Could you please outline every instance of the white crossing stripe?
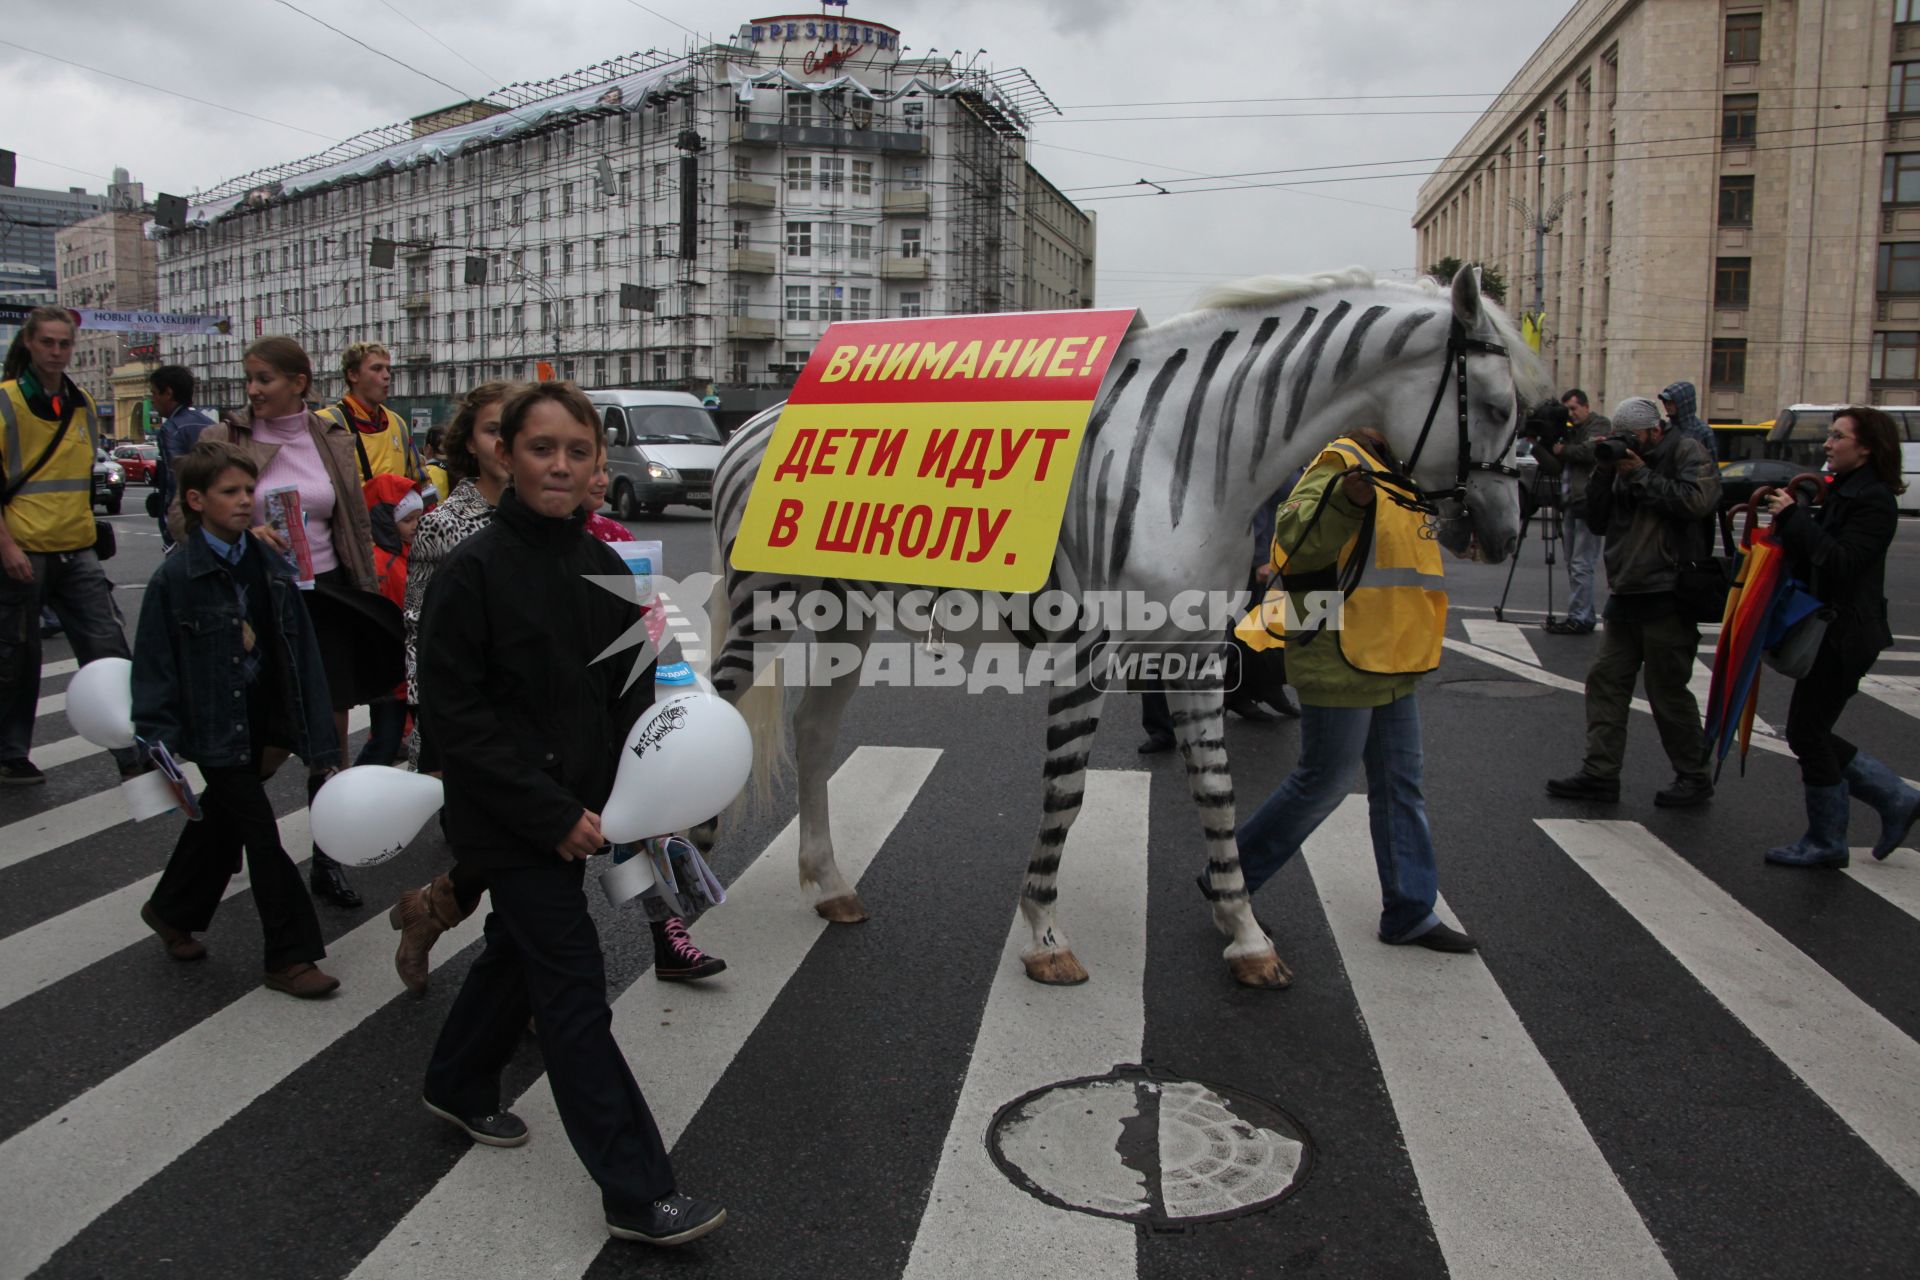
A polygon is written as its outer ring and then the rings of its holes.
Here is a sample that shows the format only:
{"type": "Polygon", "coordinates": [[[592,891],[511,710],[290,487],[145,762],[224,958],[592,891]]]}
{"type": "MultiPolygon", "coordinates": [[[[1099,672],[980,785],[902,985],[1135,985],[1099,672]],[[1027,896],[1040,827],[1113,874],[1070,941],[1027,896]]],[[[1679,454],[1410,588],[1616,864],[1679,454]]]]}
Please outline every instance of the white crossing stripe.
{"type": "Polygon", "coordinates": [[[1565,1091],[1479,956],[1444,956],[1414,947],[1388,947],[1377,939],[1380,893],[1364,795],[1350,796],[1304,845],[1305,857],[1381,1069],[1436,1236],[1452,1275],[1612,1280],[1624,1277],[1673,1277],[1671,1269],[1565,1091]]]}
{"type": "MultiPolygon", "coordinates": [[[[0,1218],[0,1256],[7,1276],[30,1273],[99,1217],[260,1096],[402,992],[393,970],[394,935],[383,912],[336,941],[322,967],[341,981],[341,990],[325,1000],[301,1001],[260,986],[0,1145],[0,1188],[6,1188],[8,1212],[0,1218]]],[[[430,957],[436,965],[479,936],[483,914],[478,912],[442,937],[430,957]]]]}
{"type": "Polygon", "coordinates": [[[1896,661],[1894,662],[1920,662],[1920,652],[1884,651],[1876,657],[1875,662],[1896,661]]]}
{"type": "Polygon", "coordinates": [[[59,713],[64,713],[66,701],[66,696],[64,692],[41,696],[36,705],[35,715],[36,719],[59,713]]]}
{"type": "MultiPolygon", "coordinates": [[[[701,917],[698,933],[703,948],[748,956],[739,967],[695,987],[661,983],[644,974],[614,1004],[614,1033],[646,1095],[664,1142],[670,1148],[828,925],[801,902],[794,872],[799,846],[797,820],[790,822],[727,890],[727,904],[701,917]]],[[[512,1106],[535,1133],[531,1144],[508,1153],[476,1145],[353,1271],[352,1277],[467,1280],[475,1276],[575,1277],[584,1273],[608,1239],[598,1193],[574,1155],[544,1081],[537,1081],[512,1106]]],[[[863,746],[854,751],[829,784],[838,866],[855,885],[931,773],[941,753],[932,749],[863,746]]],[[[426,1061],[407,1068],[424,1076],[426,1061]]]]}
{"type": "Polygon", "coordinates": [[[1851,849],[1851,861],[1845,873],[1915,919],[1920,919],[1920,853],[1912,848],[1896,848],[1884,862],[1873,859],[1870,845],[1851,849]]]}
{"type": "MultiPolygon", "coordinates": [[[[1689,682],[1689,687],[1703,716],[1708,706],[1712,675],[1712,662],[1704,658],[1697,658],[1689,682]]],[[[1777,736],[1776,732],[1770,724],[1756,713],[1753,723],[1755,733],[1777,736]]]]}
{"type": "Polygon", "coordinates": [[[1538,825],[1861,1138],[1910,1186],[1920,1189],[1920,1057],[1920,1046],[1695,868],[1636,823],[1541,819],[1538,825]]]}
{"type": "MultiPolygon", "coordinates": [[[[73,842],[88,838],[128,821],[125,805],[116,783],[113,787],[0,827],[0,871],[73,842]]],[[[369,724],[369,709],[360,706],[349,714],[349,734],[357,733],[369,724]]],[[[196,790],[205,782],[196,765],[186,764],[185,771],[196,790]]],[[[299,769],[298,761],[291,761],[282,768],[299,769]]],[[[53,745],[66,749],[67,739],[53,745]]]]}
{"type": "Polygon", "coordinates": [[[1887,705],[1916,718],[1920,718],[1920,677],[1869,674],[1862,679],[1860,688],[1887,705]]]}
{"type": "Polygon", "coordinates": [[[1064,849],[1059,882],[1061,901],[1071,901],[1075,953],[1095,974],[1089,984],[1067,988],[1038,985],[1026,977],[1019,958],[1033,934],[1016,909],[905,1275],[906,1280],[985,1276],[1120,1277],[1136,1275],[1137,1229],[1128,1222],[1063,1211],[1016,1188],[994,1165],[982,1140],[998,1108],[1029,1091],[1060,1080],[1105,1073],[1117,1064],[1139,1062],[1143,1046],[1149,776],[1141,773],[1100,770],[1087,774],[1086,799],[1064,849]]]}
{"type": "Polygon", "coordinates": [[[1536,667],[1541,665],[1540,660],[1522,628],[1517,623],[1468,617],[1461,620],[1469,641],[1475,645],[1494,651],[1536,667]]]}
{"type": "Polygon", "coordinates": [[[77,671],[79,664],[77,660],[72,658],[63,660],[43,661],[41,669],[42,678],[47,678],[70,674],[77,671]]]}
{"type": "MultiPolygon", "coordinates": [[[[145,939],[158,951],[159,942],[137,914],[161,878],[158,872],[0,939],[0,1009],[145,939]]],[[[298,866],[304,866],[311,856],[307,809],[301,808],[277,820],[283,846],[298,866]]],[[[243,862],[243,870],[230,881],[223,895],[223,901],[250,888],[250,878],[243,862]]]]}

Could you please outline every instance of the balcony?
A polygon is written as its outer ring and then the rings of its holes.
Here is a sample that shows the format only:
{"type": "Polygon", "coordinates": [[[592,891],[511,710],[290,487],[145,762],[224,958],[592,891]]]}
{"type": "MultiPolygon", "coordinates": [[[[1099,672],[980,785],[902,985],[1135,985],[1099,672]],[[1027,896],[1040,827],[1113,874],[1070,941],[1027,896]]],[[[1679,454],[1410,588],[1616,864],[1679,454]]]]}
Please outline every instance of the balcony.
{"type": "Polygon", "coordinates": [[[424,311],[430,307],[431,302],[429,293],[423,291],[407,294],[402,301],[402,309],[409,311],[424,311]]]}
{"type": "Polygon", "coordinates": [[[406,365],[425,365],[431,363],[432,359],[431,345],[424,342],[408,344],[397,355],[397,362],[406,365]]]}
{"type": "Polygon", "coordinates": [[[743,316],[728,316],[726,320],[726,337],[731,340],[744,341],[770,341],[777,337],[777,322],[771,318],[743,316]]]}
{"type": "Polygon", "coordinates": [[[883,216],[926,216],[930,209],[929,193],[924,190],[909,191],[889,191],[883,196],[882,209],[883,216]]]}
{"type": "Polygon", "coordinates": [[[775,255],[768,251],[737,249],[730,249],[728,256],[728,270],[734,272],[769,275],[774,274],[776,269],[775,255]]]}
{"type": "Polygon", "coordinates": [[[889,257],[881,259],[879,263],[879,275],[881,279],[896,280],[925,280],[928,276],[928,261],[923,255],[911,258],[889,257]]]}
{"type": "Polygon", "coordinates": [[[876,152],[893,155],[923,155],[926,148],[924,133],[916,130],[890,131],[851,128],[838,125],[798,125],[772,121],[735,120],[730,123],[729,139],[736,145],[767,147],[784,145],[810,148],[876,152]]]}
{"type": "Polygon", "coordinates": [[[771,209],[775,207],[777,200],[776,188],[772,185],[745,181],[730,181],[728,185],[728,206],[771,209]]]}

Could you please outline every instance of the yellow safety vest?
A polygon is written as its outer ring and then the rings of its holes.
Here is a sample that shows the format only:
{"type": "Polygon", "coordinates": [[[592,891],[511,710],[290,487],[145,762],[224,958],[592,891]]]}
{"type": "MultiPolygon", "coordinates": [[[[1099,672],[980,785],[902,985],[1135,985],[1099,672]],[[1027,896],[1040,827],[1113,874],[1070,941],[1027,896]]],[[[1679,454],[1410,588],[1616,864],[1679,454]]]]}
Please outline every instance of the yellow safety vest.
{"type": "Polygon", "coordinates": [[[438,460],[424,462],[423,467],[425,480],[433,486],[436,492],[435,502],[445,501],[450,494],[450,477],[444,465],[438,460]]]}
{"type": "MultiPolygon", "coordinates": [[[[1438,666],[1442,652],[1447,607],[1439,545],[1429,532],[1424,515],[1377,496],[1372,506],[1371,555],[1355,588],[1344,600],[1338,632],[1343,656],[1354,669],[1373,674],[1406,674],[1430,671],[1438,666]]],[[[1287,556],[1276,535],[1273,553],[1276,575],[1260,605],[1248,613],[1236,628],[1236,635],[1257,651],[1284,645],[1287,592],[1278,580],[1287,556]]],[[[1328,446],[1314,463],[1331,462],[1373,471],[1384,470],[1365,449],[1345,437],[1328,446]]],[[[1338,570],[1345,571],[1365,531],[1364,527],[1344,544],[1338,556],[1338,570]]]]}
{"type": "Polygon", "coordinates": [[[373,412],[384,417],[386,429],[370,434],[361,432],[354,426],[343,401],[318,411],[320,415],[345,427],[355,443],[360,479],[363,485],[374,476],[397,473],[418,482],[425,478],[418,458],[413,448],[410,428],[395,412],[383,405],[373,412]]]}
{"type": "MultiPolygon", "coordinates": [[[[100,431],[92,400],[83,392],[60,447],[5,506],[4,519],[10,535],[23,550],[47,554],[77,551],[93,546],[96,538],[91,497],[93,468],[100,431]]],[[[0,383],[0,456],[10,483],[38,460],[59,427],[58,419],[43,418],[31,410],[17,380],[0,383]]]]}

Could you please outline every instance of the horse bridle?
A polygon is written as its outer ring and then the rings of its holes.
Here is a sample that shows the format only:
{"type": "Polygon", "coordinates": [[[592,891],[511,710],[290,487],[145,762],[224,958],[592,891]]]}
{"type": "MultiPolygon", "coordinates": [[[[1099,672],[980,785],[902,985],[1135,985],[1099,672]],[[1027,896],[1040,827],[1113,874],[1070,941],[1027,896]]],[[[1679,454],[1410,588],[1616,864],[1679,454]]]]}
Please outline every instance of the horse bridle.
{"type": "Polygon", "coordinates": [[[1520,475],[1519,469],[1502,461],[1513,448],[1518,428],[1491,462],[1471,458],[1468,416],[1466,361],[1469,354],[1496,354],[1509,357],[1507,346],[1469,335],[1457,317],[1452,321],[1440,378],[1419,436],[1403,467],[1407,479],[1415,487],[1422,505],[1429,511],[1436,510],[1439,502],[1456,497],[1465,503],[1468,479],[1473,471],[1486,471],[1514,478],[1520,475]],[[1432,491],[1419,487],[1412,477],[1435,422],[1448,385],[1450,374],[1455,388],[1458,448],[1455,484],[1450,490],[1432,491]]]}

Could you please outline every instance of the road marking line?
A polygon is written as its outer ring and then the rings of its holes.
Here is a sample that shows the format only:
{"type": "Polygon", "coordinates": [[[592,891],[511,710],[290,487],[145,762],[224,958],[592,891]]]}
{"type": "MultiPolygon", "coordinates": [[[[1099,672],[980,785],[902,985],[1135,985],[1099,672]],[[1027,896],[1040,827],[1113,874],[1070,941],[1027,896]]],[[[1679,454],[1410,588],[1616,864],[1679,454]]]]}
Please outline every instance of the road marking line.
{"type": "Polygon", "coordinates": [[[1920,718],[1920,677],[1902,675],[1898,676],[1869,674],[1862,679],[1860,688],[1887,705],[1910,716],[1920,718]]]}
{"type": "MultiPolygon", "coordinates": [[[[727,890],[727,904],[701,918],[698,937],[704,948],[746,955],[739,967],[694,989],[641,976],[614,1004],[614,1033],[645,1093],[664,1142],[670,1149],[828,925],[800,902],[795,885],[798,820],[789,823],[727,890]],[[671,1035],[661,1032],[662,1012],[676,1007],[671,1035]]],[[[566,1277],[584,1274],[608,1240],[598,1192],[573,1154],[543,1076],[511,1105],[535,1133],[529,1146],[509,1154],[477,1146],[431,1189],[357,1267],[352,1277],[467,1280],[476,1275],[566,1277]]],[[[942,753],[936,749],[860,746],[829,783],[838,866],[855,885],[912,803],[942,753]]],[[[427,1063],[407,1064],[417,1079],[427,1063]]]]}
{"type": "Polygon", "coordinates": [[[1851,862],[1844,872],[1913,918],[1920,919],[1920,860],[1920,854],[1911,848],[1898,848],[1884,861],[1874,860],[1870,845],[1851,849],[1851,862]]]}
{"type": "Polygon", "coordinates": [[[43,678],[70,674],[77,671],[79,665],[76,659],[69,659],[44,661],[41,670],[43,678]]]}
{"type": "MultiPolygon", "coordinates": [[[[1712,675],[1712,663],[1706,659],[1697,658],[1689,682],[1689,689],[1703,714],[1709,703],[1712,675]]],[[[1756,713],[1753,724],[1756,734],[1778,735],[1773,727],[1756,713]]]]}
{"type": "MultiPolygon", "coordinates": [[[[98,1218],[271,1088],[402,993],[393,971],[394,935],[383,912],[337,940],[322,967],[342,981],[340,991],[326,1000],[304,1001],[259,987],[0,1144],[0,1186],[7,1189],[8,1212],[0,1221],[0,1252],[7,1276],[22,1276],[38,1267],[98,1218]]],[[[481,912],[442,937],[430,957],[437,965],[480,935],[481,912]]]]}
{"type": "Polygon", "coordinates": [[[1536,652],[1521,627],[1514,623],[1475,618],[1462,618],[1461,622],[1471,643],[1537,667],[1541,664],[1536,652]]]}
{"type": "Polygon", "coordinates": [[[1349,796],[1304,845],[1305,858],[1381,1069],[1437,1240],[1453,1275],[1560,1278],[1672,1277],[1673,1272],[1568,1096],[1482,959],[1384,945],[1377,939],[1380,893],[1364,795],[1349,796]]]}
{"type": "Polygon", "coordinates": [[[37,702],[35,715],[36,719],[59,713],[64,713],[66,701],[65,692],[42,696],[37,702]]]}
{"type": "Polygon", "coordinates": [[[1138,1062],[1143,1051],[1149,788],[1146,774],[1096,769],[1087,775],[1087,797],[1062,853],[1060,893],[1074,902],[1074,950],[1097,971],[1088,985],[1068,988],[1042,986],[1026,978],[1020,959],[1033,934],[1016,909],[905,1274],[905,1280],[979,1276],[1119,1277],[1136,1275],[1137,1228],[1128,1222],[1071,1212],[1044,1203],[1015,1186],[996,1168],[982,1140],[997,1109],[1028,1091],[1063,1079],[1103,1074],[1117,1064],[1138,1062]]]}
{"type": "Polygon", "coordinates": [[[1637,823],[1539,819],[1538,825],[1617,901],[1723,1005],[1911,1186],[1920,1191],[1920,1089],[1920,1045],[1637,823]]]}
{"type": "MultiPolygon", "coordinates": [[[[161,873],[155,873],[0,939],[0,1009],[120,951],[153,936],[137,913],[153,892],[161,873]]],[[[282,845],[300,868],[310,860],[307,854],[294,855],[294,850],[311,848],[306,809],[301,808],[278,819],[282,845]]],[[[250,879],[244,867],[228,884],[221,901],[250,889],[250,879]]]]}

